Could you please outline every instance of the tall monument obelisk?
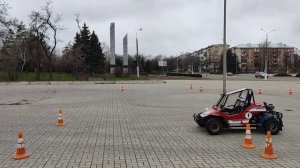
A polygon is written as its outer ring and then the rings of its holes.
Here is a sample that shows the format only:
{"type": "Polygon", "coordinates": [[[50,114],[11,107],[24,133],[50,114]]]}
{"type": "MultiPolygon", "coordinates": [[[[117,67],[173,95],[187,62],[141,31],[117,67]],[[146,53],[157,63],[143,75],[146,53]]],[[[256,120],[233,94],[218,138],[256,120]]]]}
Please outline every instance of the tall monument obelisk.
{"type": "Polygon", "coordinates": [[[110,73],[113,74],[115,73],[115,24],[114,22],[110,24],[110,73]]]}
{"type": "Polygon", "coordinates": [[[123,39],[123,73],[126,74],[128,73],[128,38],[127,34],[126,34],[123,39]]]}

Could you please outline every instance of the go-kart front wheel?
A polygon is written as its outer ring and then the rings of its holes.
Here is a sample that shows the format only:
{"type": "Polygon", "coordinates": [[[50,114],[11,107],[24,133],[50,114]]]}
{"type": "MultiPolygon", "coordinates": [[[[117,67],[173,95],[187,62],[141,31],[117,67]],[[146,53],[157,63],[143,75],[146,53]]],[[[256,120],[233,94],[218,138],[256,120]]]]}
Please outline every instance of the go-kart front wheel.
{"type": "Polygon", "coordinates": [[[275,135],[280,131],[281,127],[280,129],[280,125],[279,121],[274,118],[269,118],[264,125],[264,129],[266,133],[266,131],[271,131],[272,136],[273,135],[275,135]]]}
{"type": "Polygon", "coordinates": [[[206,128],[206,129],[210,135],[218,135],[222,129],[223,128],[223,124],[222,123],[219,119],[215,118],[212,118],[208,120],[205,126],[206,128]]]}

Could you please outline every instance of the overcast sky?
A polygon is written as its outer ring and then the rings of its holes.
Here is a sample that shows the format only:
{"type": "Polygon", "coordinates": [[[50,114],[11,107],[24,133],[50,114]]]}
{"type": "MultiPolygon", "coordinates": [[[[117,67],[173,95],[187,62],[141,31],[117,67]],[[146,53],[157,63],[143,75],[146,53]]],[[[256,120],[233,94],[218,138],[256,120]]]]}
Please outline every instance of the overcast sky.
{"type": "MultiPolygon", "coordinates": [[[[63,16],[63,20],[62,25],[66,28],[59,35],[60,42],[59,47],[61,48],[74,39],[75,34],[78,30],[76,25],[74,14],[79,12],[82,22],[86,22],[90,29],[95,31],[101,41],[109,45],[109,27],[111,22],[115,22],[116,26],[116,54],[122,54],[122,39],[128,32],[129,44],[129,53],[134,54],[136,50],[135,47],[135,31],[141,27],[143,30],[138,32],[139,46],[139,52],[145,55],[156,55],[160,54],[168,56],[173,55],[178,55],[182,52],[192,52],[208,46],[209,45],[222,43],[223,35],[223,0],[52,0],[53,10],[63,16]]],[[[270,31],[276,28],[275,32],[270,33],[269,40],[276,44],[280,42],[300,48],[300,0],[227,0],[227,43],[231,46],[244,43],[259,43],[265,40],[266,34],[260,28],[270,31]]],[[[45,4],[46,0],[6,0],[11,8],[9,11],[10,16],[23,20],[25,23],[29,23],[29,15],[32,10],[39,10],[45,4]]]]}

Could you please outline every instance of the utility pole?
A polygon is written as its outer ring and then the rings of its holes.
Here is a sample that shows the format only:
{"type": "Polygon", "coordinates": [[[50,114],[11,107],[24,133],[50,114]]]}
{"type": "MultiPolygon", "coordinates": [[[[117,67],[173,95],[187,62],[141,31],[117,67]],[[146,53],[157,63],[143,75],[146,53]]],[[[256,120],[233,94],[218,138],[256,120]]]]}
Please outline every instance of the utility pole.
{"type": "Polygon", "coordinates": [[[178,57],[180,56],[177,56],[177,69],[175,70],[179,71],[178,68],[178,57]]]}
{"type": "Polygon", "coordinates": [[[238,58],[237,54],[235,54],[236,58],[236,74],[238,74],[238,69],[239,65],[238,67],[239,61],[238,63],[238,58]]]}
{"type": "Polygon", "coordinates": [[[227,94],[226,93],[226,84],[227,70],[227,66],[226,51],[226,0],[224,0],[224,20],[223,35],[223,95],[227,94]]]}
{"type": "Polygon", "coordinates": [[[268,32],[266,31],[262,28],[260,28],[261,30],[265,32],[266,36],[266,51],[267,49],[265,59],[265,65],[263,66],[265,66],[264,70],[265,74],[264,79],[267,80],[268,76],[267,74],[268,64],[269,51],[268,46],[268,35],[272,32],[276,31],[276,29],[273,30],[268,32]]]}

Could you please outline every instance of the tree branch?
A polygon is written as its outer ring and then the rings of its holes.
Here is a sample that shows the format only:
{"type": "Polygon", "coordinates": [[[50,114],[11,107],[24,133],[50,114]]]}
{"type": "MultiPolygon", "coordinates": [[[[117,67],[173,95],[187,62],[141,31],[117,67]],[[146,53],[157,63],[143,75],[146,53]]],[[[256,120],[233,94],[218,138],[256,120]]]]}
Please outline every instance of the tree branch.
{"type": "Polygon", "coordinates": [[[75,15],[75,20],[77,24],[79,31],[81,31],[80,22],[80,15],[81,14],[77,13],[75,15]]]}

